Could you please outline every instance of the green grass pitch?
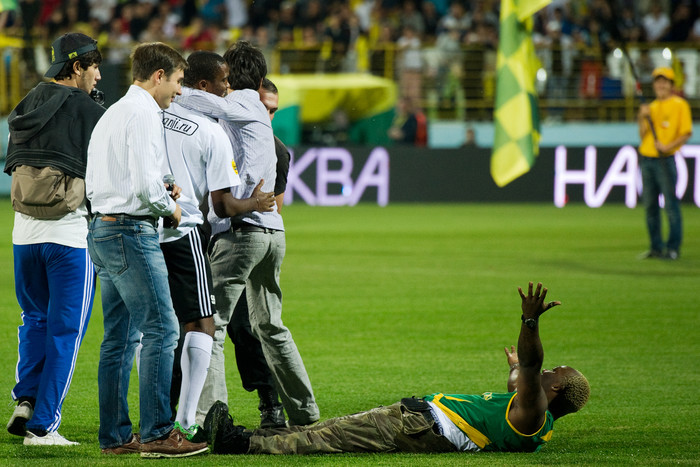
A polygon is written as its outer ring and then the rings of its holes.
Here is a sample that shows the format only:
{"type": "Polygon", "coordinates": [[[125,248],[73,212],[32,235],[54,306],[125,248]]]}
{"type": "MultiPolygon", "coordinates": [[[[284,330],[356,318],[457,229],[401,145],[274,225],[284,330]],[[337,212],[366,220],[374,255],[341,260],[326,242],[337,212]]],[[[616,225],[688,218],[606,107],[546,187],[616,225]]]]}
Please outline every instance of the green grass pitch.
{"type": "MultiPolygon", "coordinates": [[[[700,404],[697,391],[700,381],[700,213],[695,206],[683,205],[685,242],[678,262],[636,259],[647,243],[642,210],[613,205],[595,209],[573,204],[561,209],[548,205],[515,204],[358,206],[353,208],[322,208],[293,204],[283,209],[287,230],[287,255],[283,265],[284,321],[292,331],[309,373],[324,419],[395,402],[402,397],[436,392],[473,393],[505,390],[508,368],[502,347],[516,343],[520,322],[518,287],[540,280],[549,288],[548,299],[564,303],[543,316],[541,328],[546,368],[566,363],[579,369],[591,380],[592,396],[584,410],[557,421],[553,439],[539,454],[353,455],[294,457],[242,456],[237,458],[209,455],[169,462],[191,465],[582,465],[699,465],[700,404]]],[[[63,413],[62,434],[82,444],[76,447],[34,448],[21,446],[21,440],[0,429],[0,464],[31,465],[130,465],[148,461],[133,457],[108,458],[100,454],[98,443],[97,370],[102,321],[99,293],[63,413]]],[[[5,400],[0,421],[5,424],[13,408],[9,395],[14,382],[20,312],[15,299],[12,266],[12,213],[7,199],[0,199],[0,320],[2,359],[0,390],[5,400]]],[[[255,427],[258,418],[256,395],[242,390],[230,347],[227,343],[229,404],[239,423],[255,427]]],[[[137,423],[136,379],[131,380],[131,413],[137,423]]]]}

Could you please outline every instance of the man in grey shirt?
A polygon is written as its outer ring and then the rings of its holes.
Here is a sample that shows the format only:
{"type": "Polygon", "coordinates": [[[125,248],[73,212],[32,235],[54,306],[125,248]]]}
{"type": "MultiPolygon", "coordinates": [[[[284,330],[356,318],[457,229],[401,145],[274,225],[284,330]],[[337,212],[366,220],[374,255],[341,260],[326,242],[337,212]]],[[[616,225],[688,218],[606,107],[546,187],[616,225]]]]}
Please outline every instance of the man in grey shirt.
{"type": "MultiPolygon", "coordinates": [[[[215,316],[216,328],[210,368],[197,411],[197,421],[201,424],[210,407],[218,400],[227,401],[223,349],[227,327],[238,299],[245,288],[247,296],[252,329],[261,342],[264,354],[279,390],[282,402],[292,424],[305,425],[317,421],[320,416],[307,373],[293,338],[281,319],[282,297],[279,281],[280,270],[285,251],[284,224],[277,209],[270,212],[250,212],[227,219],[218,218],[210,211],[209,217],[213,236],[210,253],[214,290],[218,312],[215,316]]],[[[246,41],[238,41],[223,55],[231,70],[229,81],[234,92],[223,98],[199,91],[186,89],[177,102],[193,107],[210,116],[223,120],[223,126],[233,145],[235,162],[242,184],[231,189],[233,196],[240,199],[250,197],[255,187],[264,179],[262,191],[270,193],[274,189],[277,161],[271,124],[267,110],[260,100],[258,92],[267,71],[263,54],[246,41]]]]}

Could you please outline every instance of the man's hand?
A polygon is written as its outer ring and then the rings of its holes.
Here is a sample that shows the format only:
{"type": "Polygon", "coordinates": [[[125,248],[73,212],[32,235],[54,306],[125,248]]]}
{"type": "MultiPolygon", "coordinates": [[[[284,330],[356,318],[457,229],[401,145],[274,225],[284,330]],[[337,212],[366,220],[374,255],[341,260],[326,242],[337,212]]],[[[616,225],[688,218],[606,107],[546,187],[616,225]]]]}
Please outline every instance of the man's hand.
{"type": "Polygon", "coordinates": [[[512,392],[516,390],[516,385],[519,373],[519,361],[517,353],[515,346],[511,345],[510,350],[506,347],[504,348],[508,363],[509,367],[510,367],[508,380],[507,385],[508,392],[512,392]]]}
{"type": "Polygon", "coordinates": [[[182,188],[174,183],[173,182],[172,186],[168,183],[164,183],[164,185],[170,196],[175,201],[180,198],[181,192],[182,192],[182,188]]]}
{"type": "Polygon", "coordinates": [[[175,229],[178,227],[180,222],[181,222],[181,218],[182,214],[180,206],[176,204],[176,209],[174,213],[167,217],[170,219],[172,223],[170,227],[170,228],[175,229]]]}
{"type": "Polygon", "coordinates": [[[508,365],[512,367],[514,364],[518,364],[519,362],[517,352],[515,346],[511,345],[510,350],[506,347],[504,348],[507,359],[508,365]]]}
{"type": "Polygon", "coordinates": [[[542,283],[538,283],[533,294],[533,282],[529,282],[528,290],[528,294],[526,297],[524,294],[521,287],[517,287],[522,300],[521,309],[522,309],[523,319],[538,319],[540,315],[553,307],[561,304],[561,301],[544,302],[547,292],[547,288],[542,288],[542,283]]]}
{"type": "Polygon", "coordinates": [[[639,109],[638,116],[639,119],[644,119],[650,116],[650,109],[648,104],[642,104],[639,109]]]}
{"type": "Polygon", "coordinates": [[[264,183],[264,179],[261,179],[257,186],[255,188],[250,198],[254,203],[254,211],[263,212],[270,212],[274,210],[275,202],[275,197],[273,192],[263,192],[261,189],[264,183]]]}
{"type": "Polygon", "coordinates": [[[173,184],[173,188],[171,193],[170,194],[171,198],[176,201],[179,199],[182,191],[181,187],[175,184],[173,184]]]}

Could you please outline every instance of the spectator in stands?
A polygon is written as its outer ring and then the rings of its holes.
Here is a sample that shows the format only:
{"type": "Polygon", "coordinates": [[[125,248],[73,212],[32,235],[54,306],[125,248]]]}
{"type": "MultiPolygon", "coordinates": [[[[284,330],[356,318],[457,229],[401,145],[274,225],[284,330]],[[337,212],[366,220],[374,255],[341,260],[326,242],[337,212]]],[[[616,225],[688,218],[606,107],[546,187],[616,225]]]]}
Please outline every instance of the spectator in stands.
{"type": "Polygon", "coordinates": [[[291,46],[294,42],[294,30],[296,26],[296,13],[295,4],[290,1],[284,1],[280,6],[278,19],[275,25],[276,38],[278,45],[291,46]]]}
{"type": "Polygon", "coordinates": [[[207,24],[215,24],[222,26],[226,17],[226,7],[225,0],[208,0],[199,2],[198,16],[202,18],[207,24]]]}
{"type": "Polygon", "coordinates": [[[685,42],[688,38],[694,23],[695,18],[692,13],[690,3],[687,1],[683,1],[678,4],[672,14],[671,25],[667,34],[664,38],[665,41],[672,42],[685,42]]]}
{"type": "Polygon", "coordinates": [[[163,26],[164,18],[160,16],[153,16],[149,21],[147,26],[145,30],[140,34],[139,39],[140,42],[166,42],[167,40],[163,31],[163,26]]]}
{"type": "Polygon", "coordinates": [[[696,19],[691,30],[689,34],[689,40],[696,43],[700,43],[700,18],[696,19]]]}
{"type": "Polygon", "coordinates": [[[133,40],[138,42],[140,35],[146,30],[150,18],[154,11],[154,5],[147,2],[139,2],[134,4],[133,15],[129,26],[129,30],[133,40]]]}
{"type": "Polygon", "coordinates": [[[467,127],[466,131],[465,132],[465,139],[462,145],[461,144],[461,148],[473,148],[477,147],[475,130],[471,127],[467,127]]]}
{"type": "Polygon", "coordinates": [[[421,13],[416,6],[415,0],[405,0],[402,5],[400,16],[400,26],[402,30],[408,26],[412,27],[417,37],[422,39],[425,29],[425,22],[421,13]]]}
{"type": "Polygon", "coordinates": [[[422,76],[423,65],[421,43],[418,33],[411,24],[403,27],[403,33],[397,42],[399,83],[400,94],[405,97],[417,101],[421,98],[422,76]]]}
{"type": "Polygon", "coordinates": [[[92,18],[97,18],[102,25],[106,25],[110,23],[114,14],[114,8],[117,2],[116,0],[88,0],[89,8],[89,16],[92,18]]]}
{"type": "Polygon", "coordinates": [[[498,44],[498,32],[494,24],[487,20],[481,9],[474,12],[472,19],[472,26],[468,32],[464,35],[463,42],[466,45],[472,45],[483,46],[490,49],[496,49],[498,44]]]}
{"type": "Polygon", "coordinates": [[[326,12],[324,7],[320,0],[308,0],[300,3],[299,2],[297,14],[297,25],[303,28],[310,28],[319,33],[322,31],[322,26],[326,16],[326,12]]]}
{"type": "Polygon", "coordinates": [[[471,26],[471,17],[460,0],[453,0],[449,7],[449,11],[440,21],[438,27],[438,34],[441,35],[446,32],[451,31],[458,31],[460,39],[467,32],[471,26]]]}
{"type": "Polygon", "coordinates": [[[345,12],[340,6],[330,13],[327,19],[326,27],[323,34],[324,42],[330,43],[331,49],[331,54],[326,64],[325,71],[330,72],[338,72],[342,71],[342,62],[349,48],[351,39],[351,33],[345,12]]]}
{"type": "Polygon", "coordinates": [[[636,42],[639,40],[641,32],[641,28],[635,16],[633,8],[629,7],[622,8],[622,11],[617,24],[621,37],[628,42],[636,42]]]}
{"type": "Polygon", "coordinates": [[[244,0],[225,0],[226,21],[225,24],[228,29],[243,28],[248,22],[249,17],[248,14],[248,3],[244,0]]]}
{"type": "Polygon", "coordinates": [[[444,107],[450,107],[452,98],[454,97],[455,86],[461,77],[463,56],[461,45],[461,34],[460,29],[456,27],[452,27],[439,35],[436,41],[435,48],[438,57],[437,64],[437,68],[429,70],[429,74],[435,78],[435,87],[437,91],[441,96],[444,107]]]}
{"type": "Polygon", "coordinates": [[[211,25],[208,26],[203,19],[199,17],[194,17],[191,23],[182,45],[183,50],[207,50],[211,51],[215,50],[218,29],[211,25]]]}
{"type": "Polygon", "coordinates": [[[363,33],[367,34],[372,26],[375,23],[374,18],[376,6],[376,0],[361,0],[355,5],[354,10],[355,15],[358,17],[359,23],[360,28],[363,33]]]}
{"type": "Polygon", "coordinates": [[[427,124],[425,116],[417,105],[410,98],[402,97],[397,103],[396,113],[391,127],[388,131],[389,136],[395,143],[424,147],[427,143],[427,124]]]}
{"type": "Polygon", "coordinates": [[[548,92],[547,97],[554,99],[563,99],[567,97],[569,86],[569,75],[570,77],[573,62],[572,49],[572,41],[570,36],[562,34],[561,27],[561,23],[556,16],[548,22],[546,29],[549,40],[548,42],[549,56],[548,64],[549,72],[547,83],[548,92]]]}
{"type": "Polygon", "coordinates": [[[434,43],[437,33],[440,17],[436,9],[435,3],[430,0],[424,0],[421,4],[422,17],[425,25],[424,34],[424,39],[426,43],[434,43]]]}
{"type": "Polygon", "coordinates": [[[654,0],[650,7],[650,11],[642,18],[642,25],[644,29],[646,40],[649,42],[656,42],[665,37],[669,30],[671,25],[670,18],[663,10],[659,0],[654,0]]]}
{"type": "Polygon", "coordinates": [[[167,2],[160,2],[158,6],[158,13],[155,15],[163,19],[163,33],[169,41],[176,40],[178,34],[181,27],[181,17],[179,13],[173,9],[173,7],[167,2]]]}

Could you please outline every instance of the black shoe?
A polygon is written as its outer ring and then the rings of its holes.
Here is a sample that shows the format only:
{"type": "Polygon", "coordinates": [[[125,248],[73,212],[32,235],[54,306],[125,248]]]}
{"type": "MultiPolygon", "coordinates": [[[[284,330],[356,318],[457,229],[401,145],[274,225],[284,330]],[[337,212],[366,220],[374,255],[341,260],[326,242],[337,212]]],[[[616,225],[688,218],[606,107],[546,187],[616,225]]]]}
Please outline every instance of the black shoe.
{"type": "Polygon", "coordinates": [[[218,419],[225,418],[228,414],[228,408],[226,404],[221,401],[216,401],[212,406],[207,413],[204,421],[202,427],[206,435],[206,439],[209,445],[212,446],[214,440],[216,427],[218,426],[218,419]]]}
{"type": "Polygon", "coordinates": [[[8,432],[14,435],[23,437],[26,436],[26,423],[32,418],[34,410],[33,408],[33,404],[28,401],[22,401],[16,407],[7,425],[8,432]]]}
{"type": "Polygon", "coordinates": [[[208,412],[204,422],[204,428],[207,433],[211,452],[215,454],[243,454],[247,452],[249,448],[252,432],[247,431],[244,426],[233,425],[233,417],[229,414],[227,405],[221,401],[217,401],[208,412]]]}
{"type": "Polygon", "coordinates": [[[648,259],[659,258],[663,258],[664,256],[661,251],[655,250],[650,250],[643,253],[638,256],[638,259],[648,259]]]}
{"type": "Polygon", "coordinates": [[[260,428],[277,428],[286,427],[286,421],[284,411],[282,405],[277,405],[275,406],[261,409],[260,414],[261,419],[260,428]]]}

